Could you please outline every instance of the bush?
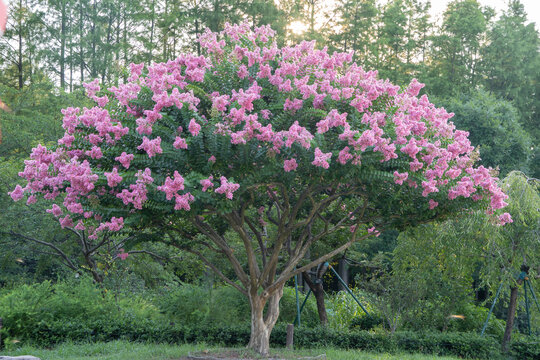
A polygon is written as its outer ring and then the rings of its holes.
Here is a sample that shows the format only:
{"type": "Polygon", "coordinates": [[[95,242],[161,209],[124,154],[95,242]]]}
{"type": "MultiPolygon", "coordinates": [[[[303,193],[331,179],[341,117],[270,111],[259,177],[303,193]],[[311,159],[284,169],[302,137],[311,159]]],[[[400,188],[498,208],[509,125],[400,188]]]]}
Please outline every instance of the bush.
{"type": "MultiPolygon", "coordinates": [[[[326,302],[329,323],[328,324],[332,329],[339,330],[345,330],[349,328],[353,325],[353,321],[357,323],[362,318],[366,316],[366,315],[350,294],[345,291],[340,291],[329,297],[326,302]]],[[[364,292],[358,289],[352,289],[352,290],[356,297],[368,311],[371,314],[375,314],[375,309],[368,300],[367,296],[365,296],[364,292]]]]}
{"type": "MultiPolygon", "coordinates": [[[[295,288],[291,287],[285,287],[284,290],[283,296],[280,302],[280,315],[277,323],[294,323],[297,315],[296,298],[295,288]]],[[[301,313],[301,322],[302,326],[311,327],[318,326],[320,323],[315,297],[311,294],[301,313]]],[[[299,292],[299,300],[301,305],[305,298],[305,295],[299,292]]]]}
{"type": "Polygon", "coordinates": [[[119,337],[128,332],[132,325],[152,321],[157,323],[166,321],[157,308],[142,297],[133,296],[129,297],[116,297],[106,290],[98,287],[89,278],[83,278],[79,280],[53,284],[48,281],[38,284],[21,286],[8,292],[0,293],[0,316],[3,320],[3,338],[7,337],[21,341],[33,342],[38,345],[45,346],[70,339],[77,340],[107,340],[108,336],[119,337]]]}
{"type": "Polygon", "coordinates": [[[157,297],[156,301],[159,308],[171,322],[182,324],[199,324],[205,322],[210,311],[210,295],[207,289],[197,286],[189,284],[184,284],[181,286],[172,286],[166,287],[161,295],[157,297]]]}
{"type": "Polygon", "coordinates": [[[350,324],[350,328],[356,330],[370,330],[377,326],[382,325],[385,321],[383,317],[377,314],[373,313],[369,316],[365,315],[352,318],[350,324]]]}
{"type": "MultiPolygon", "coordinates": [[[[248,299],[237,290],[229,286],[224,286],[213,289],[207,289],[193,285],[185,284],[166,291],[162,296],[158,297],[158,306],[165,315],[173,322],[189,326],[197,326],[201,324],[206,324],[216,326],[243,325],[250,320],[250,308],[248,299]]],[[[294,288],[285,287],[283,296],[280,302],[280,314],[278,322],[287,323],[292,323],[296,316],[296,297],[294,288]]],[[[304,308],[302,314],[302,324],[309,326],[315,326],[319,323],[315,300],[312,296],[304,308]]],[[[303,301],[303,295],[300,300],[303,301]]]]}
{"type": "MultiPolygon", "coordinates": [[[[452,332],[473,332],[481,330],[488,315],[489,309],[484,307],[473,305],[475,304],[466,304],[463,309],[456,311],[464,317],[452,319],[449,323],[448,330],[452,332]]],[[[504,320],[498,319],[495,316],[491,316],[486,330],[486,334],[492,335],[497,338],[502,338],[504,332],[505,326],[504,320]]]]}
{"type": "Polygon", "coordinates": [[[511,345],[511,352],[512,356],[516,359],[525,360],[535,360],[540,359],[540,341],[536,338],[524,338],[517,340],[513,341],[511,345]]]}

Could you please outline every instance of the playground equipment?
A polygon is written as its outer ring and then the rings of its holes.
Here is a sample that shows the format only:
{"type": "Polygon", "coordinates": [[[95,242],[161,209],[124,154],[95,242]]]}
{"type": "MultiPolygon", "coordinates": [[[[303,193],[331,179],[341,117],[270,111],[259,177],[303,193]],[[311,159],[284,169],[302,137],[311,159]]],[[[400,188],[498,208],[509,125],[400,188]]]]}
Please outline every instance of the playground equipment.
{"type": "MultiPolygon", "coordinates": [[[[315,283],[320,283],[325,272],[329,269],[332,271],[338,280],[345,288],[355,301],[366,314],[368,316],[370,316],[369,312],[366,309],[360,302],[348,286],[339,275],[337,271],[327,262],[319,265],[316,272],[316,278],[315,283]]],[[[303,302],[301,306],[299,305],[298,286],[297,275],[294,279],[295,281],[296,300],[297,310],[297,315],[294,324],[300,326],[301,324],[301,318],[300,320],[301,313],[308,299],[312,292],[311,288],[309,289],[303,302]]]]}
{"type": "MultiPolygon", "coordinates": [[[[530,314],[530,302],[528,294],[528,288],[530,292],[538,310],[540,313],[540,306],[537,298],[530,281],[528,275],[527,271],[523,271],[518,275],[518,280],[521,280],[523,284],[527,320],[528,334],[531,335],[530,314]]],[[[482,329],[481,334],[483,336],[487,328],[489,320],[493,311],[495,305],[499,297],[503,284],[502,282],[499,286],[492,304],[489,311],[485,322],[482,329]]]]}

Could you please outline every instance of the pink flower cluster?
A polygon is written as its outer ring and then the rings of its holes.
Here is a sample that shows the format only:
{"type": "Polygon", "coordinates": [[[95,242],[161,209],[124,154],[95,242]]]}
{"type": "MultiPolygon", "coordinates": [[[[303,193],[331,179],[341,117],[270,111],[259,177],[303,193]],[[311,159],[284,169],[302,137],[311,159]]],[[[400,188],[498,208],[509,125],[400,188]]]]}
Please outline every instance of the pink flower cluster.
{"type": "Polygon", "coordinates": [[[205,192],[210,188],[213,188],[214,186],[212,179],[213,181],[213,176],[210,176],[210,177],[206,179],[200,180],[200,184],[202,185],[202,191],[205,192]]]}
{"type": "Polygon", "coordinates": [[[233,193],[239,189],[240,185],[236,183],[229,182],[226,177],[223,176],[220,178],[221,184],[219,187],[215,189],[215,192],[221,194],[225,194],[227,199],[232,200],[233,198],[233,193]]]}
{"type": "Polygon", "coordinates": [[[329,164],[328,162],[333,154],[331,152],[327,153],[323,153],[319,148],[315,148],[315,158],[313,162],[312,163],[313,165],[321,167],[325,169],[329,169],[329,164]]]}
{"type": "Polygon", "coordinates": [[[112,188],[116,187],[122,180],[122,177],[119,175],[117,167],[114,167],[112,172],[105,172],[104,175],[106,176],[107,180],[108,186],[112,188]]]}
{"type": "Polygon", "coordinates": [[[292,158],[294,159],[286,160],[284,162],[284,169],[286,172],[295,171],[298,166],[296,159],[292,158]]]}
{"type": "Polygon", "coordinates": [[[192,194],[188,192],[183,194],[179,194],[178,191],[185,190],[184,179],[176,170],[173,178],[167,177],[164,184],[156,188],[159,190],[165,192],[167,200],[171,200],[174,196],[175,200],[175,210],[180,210],[180,209],[188,211],[191,210],[190,203],[194,201],[194,198],[192,194]]]}
{"type": "Polygon", "coordinates": [[[129,169],[131,161],[134,159],[134,155],[132,154],[127,154],[126,152],[122,152],[121,156],[115,157],[115,160],[121,163],[124,168],[129,169]]]}
{"type": "Polygon", "coordinates": [[[151,170],[147,168],[144,171],[140,169],[137,175],[137,179],[135,184],[129,185],[129,189],[123,189],[116,197],[122,200],[125,205],[132,204],[135,209],[142,209],[143,204],[147,199],[147,194],[148,190],[146,185],[153,183],[153,179],[151,176],[151,170]]]}
{"type": "Polygon", "coordinates": [[[143,138],[143,142],[137,149],[146,151],[146,152],[150,158],[156,155],[156,154],[160,154],[162,153],[161,144],[161,139],[159,136],[155,139],[151,140],[144,136],[143,138]]]}

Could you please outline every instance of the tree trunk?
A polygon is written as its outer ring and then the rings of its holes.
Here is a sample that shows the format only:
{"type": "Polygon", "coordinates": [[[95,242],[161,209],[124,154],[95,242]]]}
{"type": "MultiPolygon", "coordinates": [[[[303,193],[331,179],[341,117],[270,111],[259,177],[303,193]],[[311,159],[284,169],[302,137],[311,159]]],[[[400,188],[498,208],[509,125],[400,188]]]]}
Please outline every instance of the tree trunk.
{"type": "Polygon", "coordinates": [[[269,341],[271,332],[276,323],[279,316],[279,303],[283,293],[283,287],[281,287],[273,294],[266,298],[261,295],[257,294],[257,289],[251,291],[249,296],[251,308],[251,334],[248,348],[264,356],[268,355],[270,347],[269,341]],[[268,303],[265,316],[264,311],[266,303],[268,303]]]}
{"type": "Polygon", "coordinates": [[[324,289],[322,279],[317,279],[318,281],[313,282],[308,273],[304,273],[303,275],[306,282],[310,288],[314,295],[316,299],[317,308],[321,325],[326,326],[328,322],[327,312],[326,311],[324,299],[324,289]]]}
{"type": "Polygon", "coordinates": [[[509,346],[516,312],[517,304],[518,286],[511,287],[510,300],[507,315],[506,325],[502,343],[502,351],[507,353],[509,346]]]}
{"type": "MultiPolygon", "coordinates": [[[[18,71],[18,88],[19,90],[23,88],[24,81],[23,78],[23,52],[22,48],[23,40],[23,33],[22,16],[19,16],[19,20],[18,45],[19,45],[18,50],[18,61],[17,65],[18,71]]],[[[19,3],[19,9],[21,12],[22,6],[22,0],[20,0],[19,3]]]]}
{"type": "Polygon", "coordinates": [[[316,301],[320,322],[322,326],[326,326],[328,322],[327,314],[325,306],[324,294],[324,290],[322,282],[318,282],[320,283],[315,283],[314,290],[313,290],[316,301]]]}
{"type": "Polygon", "coordinates": [[[62,0],[61,9],[61,29],[60,48],[61,46],[60,53],[60,85],[63,91],[65,91],[65,58],[66,36],[66,20],[67,16],[66,11],[66,1],[62,0]]]}
{"type": "MultiPolygon", "coordinates": [[[[339,275],[346,284],[349,284],[348,267],[345,258],[341,258],[338,262],[338,271],[339,275]]],[[[345,286],[340,282],[339,283],[339,290],[344,291],[346,290],[345,286]]]]}
{"type": "Polygon", "coordinates": [[[79,46],[80,68],[80,77],[81,87],[84,82],[84,43],[83,22],[83,7],[82,0],[80,0],[79,3],[79,37],[80,35],[79,42],[79,46]]]}

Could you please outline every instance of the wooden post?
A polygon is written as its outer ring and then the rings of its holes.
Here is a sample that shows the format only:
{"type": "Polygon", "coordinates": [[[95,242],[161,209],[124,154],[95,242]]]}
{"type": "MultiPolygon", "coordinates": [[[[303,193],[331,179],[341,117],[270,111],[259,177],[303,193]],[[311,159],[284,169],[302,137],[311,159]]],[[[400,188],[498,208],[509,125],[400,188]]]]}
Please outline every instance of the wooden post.
{"type": "Polygon", "coordinates": [[[286,336],[286,348],[291,350],[293,349],[294,339],[294,326],[293,324],[289,324],[287,325],[286,336]]]}

